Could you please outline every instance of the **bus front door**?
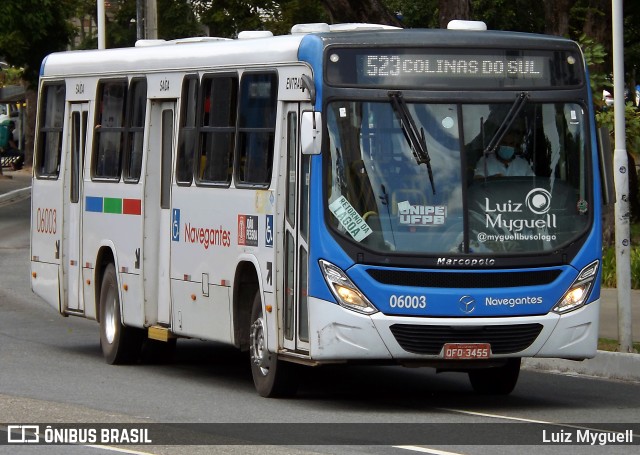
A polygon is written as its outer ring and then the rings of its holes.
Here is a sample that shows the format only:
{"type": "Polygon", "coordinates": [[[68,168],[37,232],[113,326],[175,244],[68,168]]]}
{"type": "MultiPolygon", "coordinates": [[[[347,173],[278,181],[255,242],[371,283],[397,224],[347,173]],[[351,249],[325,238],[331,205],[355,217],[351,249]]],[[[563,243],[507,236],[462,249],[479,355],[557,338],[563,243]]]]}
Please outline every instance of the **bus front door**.
{"type": "Polygon", "coordinates": [[[66,142],[64,180],[63,224],[64,228],[62,242],[62,287],[64,312],[79,313],[84,313],[84,306],[82,288],[82,234],[82,218],[83,202],[82,193],[84,160],[89,103],[71,103],[69,114],[69,136],[66,142]]]}
{"type": "Polygon", "coordinates": [[[309,352],[309,341],[307,296],[309,212],[308,208],[310,159],[310,155],[301,155],[300,150],[299,131],[300,119],[302,110],[311,110],[311,106],[304,103],[290,103],[286,105],[284,123],[286,127],[286,147],[287,167],[285,188],[286,192],[284,231],[283,289],[284,309],[281,320],[284,338],[283,345],[286,349],[304,353],[309,352]]]}
{"type": "Polygon", "coordinates": [[[175,145],[175,122],[176,102],[172,100],[151,100],[149,135],[146,165],[144,225],[143,262],[145,305],[145,319],[148,324],[169,326],[171,318],[170,256],[171,222],[170,212],[171,200],[171,171],[173,152],[175,145]]]}

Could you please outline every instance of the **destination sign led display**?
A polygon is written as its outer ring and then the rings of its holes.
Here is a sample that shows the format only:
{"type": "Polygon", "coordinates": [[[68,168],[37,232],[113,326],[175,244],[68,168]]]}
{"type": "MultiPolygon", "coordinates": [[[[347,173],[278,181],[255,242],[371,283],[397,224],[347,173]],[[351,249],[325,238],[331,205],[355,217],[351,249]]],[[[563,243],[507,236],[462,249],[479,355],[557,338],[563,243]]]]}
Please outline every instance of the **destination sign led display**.
{"type": "Polygon", "coordinates": [[[502,58],[498,59],[494,56],[463,56],[451,58],[438,57],[426,57],[418,55],[382,55],[368,55],[364,57],[359,57],[359,63],[365,76],[370,78],[381,77],[404,77],[414,75],[426,75],[471,78],[481,77],[498,78],[543,78],[545,60],[541,57],[519,58],[502,58]]]}
{"type": "Polygon", "coordinates": [[[328,81],[331,85],[346,86],[355,86],[359,85],[398,88],[431,88],[436,89],[455,88],[533,88],[578,86],[582,84],[582,67],[579,56],[567,51],[532,51],[480,50],[473,52],[457,50],[375,49],[329,49],[326,68],[328,81]]]}

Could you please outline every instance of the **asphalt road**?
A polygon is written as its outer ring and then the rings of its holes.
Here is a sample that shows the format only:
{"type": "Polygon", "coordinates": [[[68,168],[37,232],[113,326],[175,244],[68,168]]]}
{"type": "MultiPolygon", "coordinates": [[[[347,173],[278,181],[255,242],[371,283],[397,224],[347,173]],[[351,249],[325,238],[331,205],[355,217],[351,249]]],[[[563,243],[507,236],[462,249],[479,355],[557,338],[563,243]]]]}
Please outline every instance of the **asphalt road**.
{"type": "Polygon", "coordinates": [[[304,375],[298,396],[290,400],[261,399],[254,391],[247,356],[223,345],[192,340],[179,340],[174,361],[161,365],[108,366],[101,357],[97,322],[76,318],[63,318],[29,290],[29,200],[0,207],[0,454],[103,454],[123,450],[127,453],[176,454],[220,453],[292,453],[402,454],[421,453],[444,454],[515,454],[527,450],[542,454],[636,454],[640,443],[640,384],[523,370],[515,391],[508,397],[485,397],[474,394],[465,375],[396,367],[352,366],[347,368],[335,366],[311,370],[304,375]],[[162,440],[175,434],[199,443],[214,433],[225,445],[165,445],[127,446],[117,450],[113,445],[44,446],[8,445],[7,426],[23,423],[56,424],[63,422],[88,425],[149,424],[162,440]],[[610,423],[619,423],[615,430],[632,429],[632,445],[562,445],[557,442],[583,428],[607,429],[610,423]],[[265,439],[275,445],[255,445],[265,439]],[[215,424],[235,423],[231,428],[215,424]]]}

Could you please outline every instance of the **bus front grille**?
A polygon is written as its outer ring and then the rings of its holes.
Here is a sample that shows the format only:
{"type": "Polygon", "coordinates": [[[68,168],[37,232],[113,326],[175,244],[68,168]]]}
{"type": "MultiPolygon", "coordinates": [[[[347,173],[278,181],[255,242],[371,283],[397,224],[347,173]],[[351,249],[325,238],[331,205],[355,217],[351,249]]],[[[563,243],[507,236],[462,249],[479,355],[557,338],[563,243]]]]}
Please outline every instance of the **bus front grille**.
{"type": "Polygon", "coordinates": [[[438,355],[445,343],[490,343],[492,354],[510,354],[524,350],[533,343],[544,327],[540,324],[533,324],[501,325],[463,327],[405,324],[395,324],[389,327],[392,333],[402,348],[407,351],[413,353],[431,355],[438,355]]]}

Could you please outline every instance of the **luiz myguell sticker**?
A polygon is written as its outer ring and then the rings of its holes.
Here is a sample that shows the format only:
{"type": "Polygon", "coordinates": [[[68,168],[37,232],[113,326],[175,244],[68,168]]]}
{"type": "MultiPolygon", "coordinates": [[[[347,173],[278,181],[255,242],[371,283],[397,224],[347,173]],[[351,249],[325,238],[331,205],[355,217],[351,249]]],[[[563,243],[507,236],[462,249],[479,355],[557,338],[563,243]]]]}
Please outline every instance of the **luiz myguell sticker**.
{"type": "Polygon", "coordinates": [[[368,226],[366,222],[343,195],[330,204],[329,208],[334,215],[335,215],[339,222],[345,229],[356,241],[360,242],[372,233],[372,229],[368,226]]]}

